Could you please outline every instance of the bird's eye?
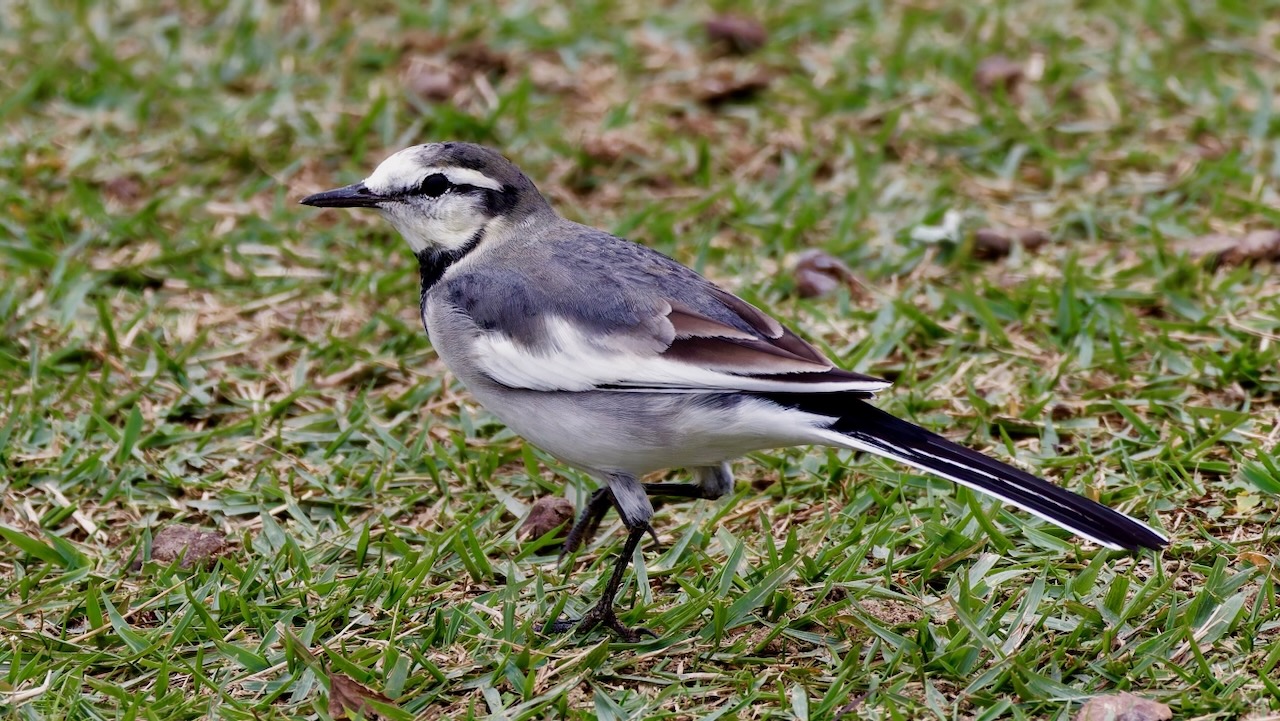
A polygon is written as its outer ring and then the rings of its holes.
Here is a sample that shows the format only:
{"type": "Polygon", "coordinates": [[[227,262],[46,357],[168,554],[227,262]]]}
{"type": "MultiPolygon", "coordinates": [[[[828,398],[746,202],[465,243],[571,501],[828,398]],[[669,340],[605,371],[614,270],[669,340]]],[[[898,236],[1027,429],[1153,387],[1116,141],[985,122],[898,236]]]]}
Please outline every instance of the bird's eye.
{"type": "Polygon", "coordinates": [[[436,173],[426,177],[420,184],[419,191],[424,194],[431,197],[439,197],[450,189],[452,185],[445,175],[440,173],[436,173]]]}

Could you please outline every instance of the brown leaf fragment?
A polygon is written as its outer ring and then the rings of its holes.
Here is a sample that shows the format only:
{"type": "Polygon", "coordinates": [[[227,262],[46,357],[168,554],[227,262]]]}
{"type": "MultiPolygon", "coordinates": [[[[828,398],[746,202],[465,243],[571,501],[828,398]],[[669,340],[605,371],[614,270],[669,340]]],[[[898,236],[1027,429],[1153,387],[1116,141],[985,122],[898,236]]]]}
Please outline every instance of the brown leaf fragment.
{"type": "Polygon", "coordinates": [[[1276,565],[1269,557],[1264,554],[1252,551],[1249,551],[1240,553],[1239,558],[1253,565],[1262,571],[1268,573],[1272,571],[1276,565]]]}
{"type": "Polygon", "coordinates": [[[388,705],[395,705],[388,697],[361,684],[341,673],[329,672],[329,715],[335,719],[350,719],[349,711],[363,714],[366,719],[376,718],[377,714],[369,702],[373,701],[388,705]]]}
{"type": "Polygon", "coordinates": [[[1254,262],[1280,262],[1280,230],[1258,230],[1247,233],[1244,237],[1221,234],[1212,234],[1193,239],[1183,244],[1183,248],[1194,258],[1208,260],[1213,266],[1222,265],[1232,266],[1254,262]]]}
{"type": "Polygon", "coordinates": [[[482,43],[472,42],[459,44],[437,37],[427,37],[406,46],[407,51],[402,62],[401,83],[407,93],[428,101],[437,102],[452,100],[458,92],[478,76],[486,76],[492,80],[507,74],[512,66],[512,60],[506,55],[495,51],[482,43]],[[416,49],[425,52],[410,52],[416,49]]]}
{"type": "Polygon", "coordinates": [[[715,68],[700,78],[696,92],[698,100],[705,105],[716,107],[731,102],[744,102],[752,99],[769,86],[771,78],[767,72],[757,69],[726,67],[715,68]]]}
{"type": "Polygon", "coordinates": [[[846,717],[853,714],[869,694],[864,692],[854,697],[838,709],[834,717],[835,721],[840,721],[846,717]]]}
{"type": "Polygon", "coordinates": [[[153,537],[151,555],[152,559],[160,563],[169,564],[178,559],[180,568],[187,569],[197,566],[207,566],[224,551],[227,544],[226,537],[217,531],[204,531],[190,526],[180,525],[171,525],[162,529],[153,537]]]}
{"type": "Polygon", "coordinates": [[[1025,250],[1033,251],[1049,242],[1050,238],[1049,234],[1043,230],[1033,229],[1001,228],[983,228],[976,231],[974,235],[973,256],[982,259],[991,260],[1008,256],[1015,244],[1021,245],[1025,250]]]}
{"type": "Polygon", "coordinates": [[[612,164],[629,157],[643,157],[651,150],[641,140],[641,135],[633,130],[614,129],[603,133],[584,137],[581,143],[582,153],[591,160],[599,163],[612,164]]]}
{"type": "Polygon", "coordinates": [[[469,73],[479,73],[497,76],[507,75],[512,66],[512,62],[508,56],[494,50],[481,42],[471,42],[458,46],[449,53],[451,61],[459,68],[469,73]]]}
{"type": "Polygon", "coordinates": [[[1167,721],[1172,718],[1172,711],[1167,705],[1125,692],[1094,697],[1085,703],[1075,717],[1075,721],[1167,721]]]}
{"type": "Polygon", "coordinates": [[[574,507],[567,499],[557,496],[544,496],[536,500],[517,532],[517,536],[523,540],[529,540],[536,539],[558,528],[567,530],[566,526],[574,517],[574,507]]]}
{"type": "Polygon", "coordinates": [[[1025,70],[1021,64],[1003,55],[992,55],[980,61],[975,71],[975,83],[978,89],[986,93],[990,93],[998,87],[1003,87],[1006,93],[1013,93],[1025,77],[1025,70]]]}
{"type": "Polygon", "coordinates": [[[137,179],[127,176],[118,176],[105,182],[102,188],[104,195],[110,200],[123,205],[129,205],[141,198],[144,190],[143,186],[137,179]]]}
{"type": "Polygon", "coordinates": [[[409,93],[425,100],[434,101],[444,101],[450,99],[458,89],[459,83],[458,73],[450,66],[437,57],[419,56],[411,59],[402,75],[401,84],[409,93]]]}
{"type": "Polygon", "coordinates": [[[403,30],[398,34],[401,50],[405,52],[413,52],[430,54],[442,51],[449,45],[450,40],[447,36],[424,30],[403,30]]]}
{"type": "Polygon", "coordinates": [[[1208,160],[1215,160],[1224,156],[1230,151],[1230,147],[1222,140],[1216,136],[1203,132],[1196,137],[1197,153],[1201,158],[1208,160]]]}
{"type": "Polygon", "coordinates": [[[768,34],[763,25],[754,19],[739,15],[723,14],[708,19],[703,25],[708,38],[713,44],[723,47],[736,54],[746,55],[762,47],[767,40],[768,34]]]}
{"type": "Polygon", "coordinates": [[[811,249],[801,254],[797,260],[794,275],[797,293],[802,297],[807,298],[821,297],[830,293],[842,286],[848,287],[854,295],[859,295],[863,287],[851,269],[841,259],[818,249],[811,249]]]}

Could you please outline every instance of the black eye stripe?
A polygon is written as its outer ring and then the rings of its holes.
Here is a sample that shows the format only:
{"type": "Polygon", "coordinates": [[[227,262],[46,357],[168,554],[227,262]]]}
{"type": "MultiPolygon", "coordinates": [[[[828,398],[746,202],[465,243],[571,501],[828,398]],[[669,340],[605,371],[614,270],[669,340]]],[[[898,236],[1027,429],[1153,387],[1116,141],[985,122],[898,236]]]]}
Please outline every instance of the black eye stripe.
{"type": "Polygon", "coordinates": [[[425,195],[429,197],[439,197],[448,192],[467,193],[478,193],[488,189],[470,184],[454,183],[442,173],[434,173],[424,178],[415,189],[408,191],[409,195],[418,194],[425,195]]]}

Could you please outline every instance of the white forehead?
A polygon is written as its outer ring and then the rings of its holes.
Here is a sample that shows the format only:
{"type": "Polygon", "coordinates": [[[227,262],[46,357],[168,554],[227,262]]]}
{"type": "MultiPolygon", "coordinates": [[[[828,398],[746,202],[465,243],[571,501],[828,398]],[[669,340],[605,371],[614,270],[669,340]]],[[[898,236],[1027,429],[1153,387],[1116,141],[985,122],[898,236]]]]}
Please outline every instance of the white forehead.
{"type": "Polygon", "coordinates": [[[375,194],[388,194],[416,187],[427,176],[438,173],[443,174],[454,185],[471,185],[497,191],[503,190],[501,183],[479,171],[460,167],[435,164],[427,165],[421,159],[422,152],[419,147],[411,147],[400,151],[387,158],[364,181],[365,186],[375,194]]]}

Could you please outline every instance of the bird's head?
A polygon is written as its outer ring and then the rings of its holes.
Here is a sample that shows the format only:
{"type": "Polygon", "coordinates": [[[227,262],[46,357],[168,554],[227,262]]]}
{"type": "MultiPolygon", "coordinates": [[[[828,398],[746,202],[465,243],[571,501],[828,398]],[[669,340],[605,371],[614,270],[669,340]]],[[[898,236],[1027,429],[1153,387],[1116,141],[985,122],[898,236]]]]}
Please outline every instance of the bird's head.
{"type": "Polygon", "coordinates": [[[473,247],[487,234],[512,227],[536,214],[551,210],[532,182],[511,162],[494,150],[474,144],[451,142],[426,144],[406,148],[387,158],[362,182],[304,197],[300,203],[318,207],[360,207],[375,208],[396,227],[416,253],[457,253],[473,247]]]}

